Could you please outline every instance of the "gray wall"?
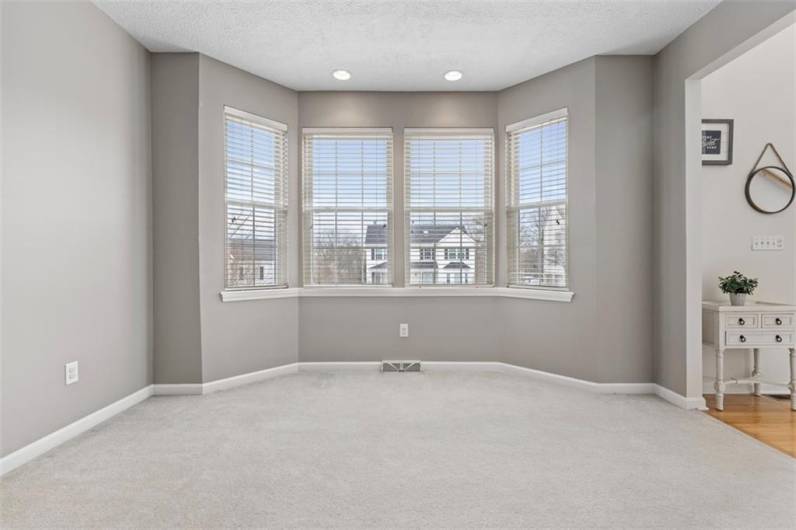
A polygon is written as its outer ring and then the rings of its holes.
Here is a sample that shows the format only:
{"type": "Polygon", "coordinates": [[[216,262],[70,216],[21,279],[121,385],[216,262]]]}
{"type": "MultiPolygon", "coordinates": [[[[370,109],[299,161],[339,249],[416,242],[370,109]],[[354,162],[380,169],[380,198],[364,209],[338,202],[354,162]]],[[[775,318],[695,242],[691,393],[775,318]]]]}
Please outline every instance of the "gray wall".
{"type": "Polygon", "coordinates": [[[155,325],[154,346],[154,383],[202,383],[202,372],[199,289],[198,164],[199,54],[168,54],[152,55],[152,129],[154,244],[154,321],[155,325]]]}
{"type": "MultiPolygon", "coordinates": [[[[688,381],[688,362],[700,363],[701,350],[699,342],[700,317],[701,271],[698,263],[688,272],[689,257],[698,256],[700,233],[687,238],[687,204],[700,201],[699,194],[687,193],[686,124],[695,137],[699,127],[698,116],[686,123],[686,81],[730,52],[735,48],[794,10],[793,1],[775,1],[763,2],[740,1],[722,3],[677,38],[656,56],[654,62],[654,108],[655,116],[654,139],[654,281],[651,288],[654,293],[654,382],[684,395],[700,395],[702,380],[688,381]]],[[[699,179],[698,154],[697,159],[690,161],[693,179],[699,179]]],[[[694,218],[700,213],[697,207],[690,215],[694,218]]]]}
{"type": "Polygon", "coordinates": [[[652,302],[649,287],[652,282],[652,133],[652,58],[648,56],[612,56],[596,58],[596,232],[597,236],[596,259],[597,296],[596,321],[600,350],[600,381],[633,380],[647,382],[652,380],[652,302]]]}
{"type": "MultiPolygon", "coordinates": [[[[200,56],[199,97],[199,252],[203,381],[210,381],[298,361],[298,299],[278,299],[222,304],[219,295],[224,286],[224,239],[225,235],[223,106],[227,105],[287,124],[289,153],[288,165],[290,185],[288,195],[291,204],[298,206],[298,117],[297,94],[293,91],[204,56],[200,56]]],[[[290,247],[288,257],[288,280],[295,286],[298,274],[298,246],[290,247]]],[[[289,210],[288,233],[293,241],[298,242],[298,207],[289,210]]]]}
{"type": "MultiPolygon", "coordinates": [[[[299,301],[299,356],[301,361],[369,361],[387,358],[418,358],[426,360],[488,360],[499,356],[495,346],[494,326],[488,325],[486,333],[471,323],[493,323],[497,300],[472,298],[304,298],[299,301]],[[398,338],[398,323],[410,323],[410,338],[398,338]]],[[[403,207],[403,129],[407,127],[472,127],[497,129],[497,97],[496,93],[415,93],[305,92],[299,94],[299,127],[392,127],[394,137],[394,166],[395,212],[401,212],[403,207]]],[[[404,285],[403,248],[404,233],[402,215],[395,215],[394,235],[396,260],[394,264],[395,286],[404,285]]]]}
{"type": "MultiPolygon", "coordinates": [[[[596,256],[595,137],[595,86],[596,62],[592,57],[500,92],[498,110],[500,135],[499,152],[505,151],[504,132],[507,125],[567,106],[569,113],[568,190],[570,286],[575,295],[572,303],[566,304],[528,300],[510,299],[501,301],[501,323],[497,330],[505,362],[594,381],[599,377],[596,334],[596,256]]],[[[498,224],[498,268],[502,285],[506,280],[505,223],[498,224]]],[[[505,159],[501,156],[498,193],[500,210],[505,206],[505,159]]]]}
{"type": "MultiPolygon", "coordinates": [[[[152,62],[151,102],[148,53],[90,4],[2,4],[3,107],[2,375],[3,455],[152,382],[189,383],[208,381],[300,360],[372,360],[387,357],[418,357],[431,360],[500,360],[599,382],[655,381],[682,394],[688,393],[686,355],[695,325],[687,316],[698,312],[699,286],[691,292],[686,266],[692,247],[687,235],[686,80],[794,9],[793,2],[724,2],[653,58],[597,56],[497,93],[297,93],[197,54],[157,56],[152,62]],[[217,293],[223,288],[223,104],[287,123],[290,129],[290,282],[300,286],[299,129],[306,126],[394,127],[395,133],[395,181],[401,190],[403,127],[493,127],[497,135],[496,238],[496,284],[506,283],[505,258],[503,130],[507,124],[565,106],[570,109],[570,212],[571,283],[576,295],[572,304],[498,298],[332,298],[267,300],[222,304],[217,293]],[[63,362],[81,360],[81,382],[63,386],[63,362]],[[655,106],[654,179],[650,180],[650,105],[655,106]],[[411,338],[399,340],[395,327],[398,322],[410,322],[411,338]],[[154,175],[154,202],[150,185],[150,167],[154,175]]],[[[403,285],[403,263],[395,266],[396,285],[403,285]]],[[[402,224],[396,223],[396,242],[401,256],[402,224]]],[[[404,206],[399,192],[395,211],[404,206]]]]}
{"type": "MultiPolygon", "coordinates": [[[[226,105],[287,124],[289,129],[289,201],[298,205],[298,121],[297,94],[293,91],[199,54],[154,54],[152,71],[154,180],[155,186],[155,269],[156,287],[155,382],[166,384],[183,384],[207,382],[294,362],[298,354],[298,299],[278,299],[222,304],[219,293],[224,289],[224,243],[225,233],[224,170],[224,125],[223,110],[226,105]]],[[[290,283],[294,286],[298,279],[298,246],[290,246],[288,258],[290,283]]],[[[298,208],[291,208],[287,223],[291,240],[298,241],[298,208]]]]}
{"type": "MultiPolygon", "coordinates": [[[[402,190],[403,127],[492,127],[496,132],[497,285],[506,285],[505,246],[504,133],[506,125],[566,106],[570,112],[569,186],[571,285],[576,294],[572,304],[501,298],[301,298],[299,310],[299,357],[301,361],[363,361],[393,357],[432,360],[499,360],[599,382],[649,382],[651,375],[651,324],[647,286],[650,280],[651,250],[648,236],[651,230],[651,59],[647,57],[606,57],[585,60],[495,94],[318,93],[299,93],[300,127],[392,127],[395,137],[395,190],[402,190]],[[410,323],[410,338],[398,339],[397,327],[400,322],[410,323]],[[598,231],[598,220],[607,224],[598,231]]],[[[403,284],[403,221],[396,215],[396,285],[403,284]]],[[[400,192],[395,207],[402,209],[400,192]]]]}
{"type": "MultiPolygon", "coordinates": [[[[501,348],[506,362],[598,382],[648,382],[651,377],[651,309],[647,287],[651,278],[651,174],[652,80],[651,57],[610,56],[590,58],[503,91],[499,98],[500,131],[509,124],[563,107],[569,110],[569,251],[571,290],[576,293],[571,305],[512,299],[501,300],[501,348]]],[[[502,222],[499,226],[499,270],[505,279],[505,227],[502,222]]],[[[505,194],[501,177],[499,199],[502,210],[505,194]]],[[[500,176],[505,175],[505,160],[502,159],[500,176]]],[[[502,133],[500,153],[504,152],[502,133]]]]}
{"type": "Polygon", "coordinates": [[[146,51],[93,5],[84,4],[2,3],[2,132],[3,151],[2,238],[2,455],[7,454],[152,383],[152,263],[149,112],[149,57],[146,51]],[[64,362],[80,361],[80,382],[67,387],[64,383],[64,362]]]}

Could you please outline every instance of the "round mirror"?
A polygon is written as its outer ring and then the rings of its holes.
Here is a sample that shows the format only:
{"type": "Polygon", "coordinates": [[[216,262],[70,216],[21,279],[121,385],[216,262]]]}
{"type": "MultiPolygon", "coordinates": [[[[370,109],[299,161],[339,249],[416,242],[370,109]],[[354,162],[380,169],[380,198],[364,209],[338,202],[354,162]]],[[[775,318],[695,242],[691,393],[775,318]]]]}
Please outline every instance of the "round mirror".
{"type": "Polygon", "coordinates": [[[779,213],[787,209],[794,200],[796,193],[793,176],[787,169],[776,166],[767,166],[755,170],[750,173],[746,183],[745,192],[748,203],[759,212],[767,214],[779,213]]]}

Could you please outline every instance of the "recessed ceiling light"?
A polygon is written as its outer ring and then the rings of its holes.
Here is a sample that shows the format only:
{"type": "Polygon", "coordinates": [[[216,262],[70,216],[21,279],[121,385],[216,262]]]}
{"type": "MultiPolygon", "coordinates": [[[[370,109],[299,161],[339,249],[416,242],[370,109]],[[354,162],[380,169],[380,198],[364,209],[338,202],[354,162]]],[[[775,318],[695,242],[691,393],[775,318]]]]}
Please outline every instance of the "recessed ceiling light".
{"type": "Polygon", "coordinates": [[[350,79],[351,77],[351,73],[346,70],[339,69],[332,72],[333,77],[338,80],[345,81],[350,79]]]}
{"type": "Polygon", "coordinates": [[[463,76],[462,72],[456,70],[445,72],[444,77],[447,81],[451,81],[451,82],[460,80],[463,76]]]}

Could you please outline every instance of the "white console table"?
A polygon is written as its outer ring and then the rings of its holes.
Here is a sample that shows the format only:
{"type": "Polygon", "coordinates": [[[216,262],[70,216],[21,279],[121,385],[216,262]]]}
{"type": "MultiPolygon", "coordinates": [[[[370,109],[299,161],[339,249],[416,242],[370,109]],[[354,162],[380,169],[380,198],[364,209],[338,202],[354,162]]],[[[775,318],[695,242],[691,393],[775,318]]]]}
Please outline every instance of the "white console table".
{"type": "Polygon", "coordinates": [[[724,410],[724,395],[727,383],[753,384],[754,394],[759,395],[760,383],[785,386],[789,388],[791,400],[791,409],[796,411],[796,306],[760,302],[743,306],[732,306],[716,302],[702,301],[702,323],[703,343],[713,345],[716,355],[716,376],[714,386],[716,394],[716,407],[720,410],[724,410]],[[787,383],[763,380],[759,371],[759,352],[760,348],[782,348],[789,353],[790,363],[790,377],[787,383]],[[724,352],[729,349],[751,349],[753,353],[753,369],[751,377],[724,379],[724,352]]]}

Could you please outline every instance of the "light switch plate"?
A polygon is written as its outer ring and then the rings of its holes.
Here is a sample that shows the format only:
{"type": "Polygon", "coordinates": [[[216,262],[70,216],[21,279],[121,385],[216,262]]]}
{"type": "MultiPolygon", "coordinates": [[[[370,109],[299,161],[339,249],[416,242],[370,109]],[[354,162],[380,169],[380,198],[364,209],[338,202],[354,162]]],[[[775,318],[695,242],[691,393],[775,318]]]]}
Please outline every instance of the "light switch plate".
{"type": "Polygon", "coordinates": [[[409,330],[408,323],[401,323],[399,326],[399,337],[403,338],[407,338],[409,335],[409,330]]]}
{"type": "Polygon", "coordinates": [[[765,236],[754,236],[752,243],[752,251],[777,251],[784,250],[785,247],[783,235],[767,235],[765,236]]]}
{"type": "Polygon", "coordinates": [[[68,385],[75,383],[79,381],[79,365],[78,361],[74,361],[65,364],[65,384],[68,385]]]}

